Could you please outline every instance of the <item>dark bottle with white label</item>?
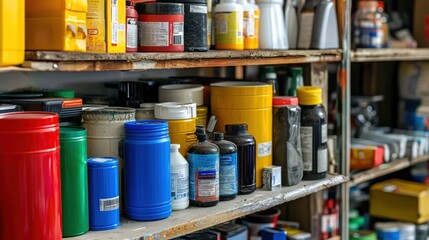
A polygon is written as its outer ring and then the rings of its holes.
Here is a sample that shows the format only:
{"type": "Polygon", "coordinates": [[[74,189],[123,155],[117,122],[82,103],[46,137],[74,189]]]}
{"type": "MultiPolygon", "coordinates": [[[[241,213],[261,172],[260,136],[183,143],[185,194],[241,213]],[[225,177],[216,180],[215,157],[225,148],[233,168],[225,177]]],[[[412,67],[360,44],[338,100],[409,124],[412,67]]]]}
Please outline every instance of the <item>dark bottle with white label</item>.
{"type": "Polygon", "coordinates": [[[220,151],[220,159],[219,182],[219,196],[221,201],[223,201],[235,199],[238,193],[238,176],[237,153],[237,147],[234,143],[230,141],[224,140],[224,134],[219,132],[214,132],[214,139],[213,143],[219,147],[220,151]]]}
{"type": "Polygon", "coordinates": [[[303,179],[308,180],[313,180],[325,178],[326,176],[328,165],[327,138],[327,122],[326,111],[322,103],[322,92],[321,88],[308,86],[297,88],[297,95],[299,100],[299,104],[301,108],[301,122],[300,135],[304,174],[303,179]]]}

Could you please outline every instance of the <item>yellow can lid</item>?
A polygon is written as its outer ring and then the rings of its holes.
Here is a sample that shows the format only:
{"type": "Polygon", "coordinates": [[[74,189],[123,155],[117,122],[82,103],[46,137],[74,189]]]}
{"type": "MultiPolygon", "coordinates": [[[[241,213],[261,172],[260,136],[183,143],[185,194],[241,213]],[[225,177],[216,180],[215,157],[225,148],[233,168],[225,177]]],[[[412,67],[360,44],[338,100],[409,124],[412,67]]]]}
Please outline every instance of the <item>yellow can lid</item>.
{"type": "Polygon", "coordinates": [[[297,90],[297,95],[299,100],[299,104],[302,105],[315,105],[322,104],[322,89],[318,87],[308,86],[302,86],[304,87],[299,87],[297,90]]]}

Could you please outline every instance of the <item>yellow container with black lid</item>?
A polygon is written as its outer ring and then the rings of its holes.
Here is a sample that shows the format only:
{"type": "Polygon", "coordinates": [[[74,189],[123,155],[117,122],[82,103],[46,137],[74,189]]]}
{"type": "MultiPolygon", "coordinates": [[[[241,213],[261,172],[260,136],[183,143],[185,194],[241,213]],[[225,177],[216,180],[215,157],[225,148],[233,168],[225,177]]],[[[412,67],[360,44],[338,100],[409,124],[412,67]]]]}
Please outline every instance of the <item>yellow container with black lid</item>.
{"type": "Polygon", "coordinates": [[[254,82],[237,81],[235,82],[223,82],[211,84],[211,114],[217,117],[216,131],[225,132],[225,124],[239,124],[246,123],[248,126],[248,133],[254,136],[257,144],[256,173],[256,188],[262,187],[262,169],[272,165],[272,86],[266,83],[254,82]]]}
{"type": "Polygon", "coordinates": [[[196,130],[196,126],[197,108],[195,103],[191,103],[187,104],[185,103],[169,102],[166,103],[161,103],[155,104],[155,118],[158,119],[165,120],[168,122],[169,134],[171,144],[180,144],[181,148],[180,147],[179,151],[182,155],[186,157],[187,151],[190,145],[198,141],[195,134],[196,130]]]}
{"type": "Polygon", "coordinates": [[[0,67],[20,64],[24,62],[25,36],[25,20],[24,13],[25,7],[24,0],[0,0],[0,67]]]}

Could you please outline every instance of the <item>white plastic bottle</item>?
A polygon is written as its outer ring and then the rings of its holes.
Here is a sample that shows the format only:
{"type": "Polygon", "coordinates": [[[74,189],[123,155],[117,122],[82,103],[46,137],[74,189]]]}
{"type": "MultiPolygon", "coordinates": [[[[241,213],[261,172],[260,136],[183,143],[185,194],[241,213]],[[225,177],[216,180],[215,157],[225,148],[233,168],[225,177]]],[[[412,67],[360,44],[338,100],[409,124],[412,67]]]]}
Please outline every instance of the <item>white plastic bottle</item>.
{"type": "Polygon", "coordinates": [[[259,49],[272,49],[285,50],[289,48],[285,23],[285,19],[283,9],[283,0],[257,0],[257,3],[260,9],[260,28],[259,49]]]}
{"type": "Polygon", "coordinates": [[[243,7],[234,0],[221,0],[219,4],[216,5],[215,10],[215,48],[219,50],[244,50],[243,25],[243,7]]]}
{"type": "Polygon", "coordinates": [[[189,165],[185,158],[179,153],[178,149],[180,148],[180,144],[170,144],[170,161],[171,183],[172,210],[181,210],[186,209],[189,205],[189,165]]]}
{"type": "Polygon", "coordinates": [[[289,45],[289,49],[296,49],[297,47],[298,33],[298,20],[297,11],[293,2],[293,0],[285,0],[285,23],[287,31],[289,45]]]}

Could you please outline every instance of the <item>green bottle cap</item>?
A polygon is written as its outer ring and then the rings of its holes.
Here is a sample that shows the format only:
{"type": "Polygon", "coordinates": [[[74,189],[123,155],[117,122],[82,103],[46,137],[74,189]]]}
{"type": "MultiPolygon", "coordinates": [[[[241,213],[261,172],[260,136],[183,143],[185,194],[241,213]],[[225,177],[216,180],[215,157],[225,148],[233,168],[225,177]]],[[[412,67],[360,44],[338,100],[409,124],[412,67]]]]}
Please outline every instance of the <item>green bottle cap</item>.
{"type": "Polygon", "coordinates": [[[302,76],[303,74],[303,69],[299,67],[292,67],[291,69],[290,67],[291,76],[294,78],[299,77],[297,76],[302,76]]]}

